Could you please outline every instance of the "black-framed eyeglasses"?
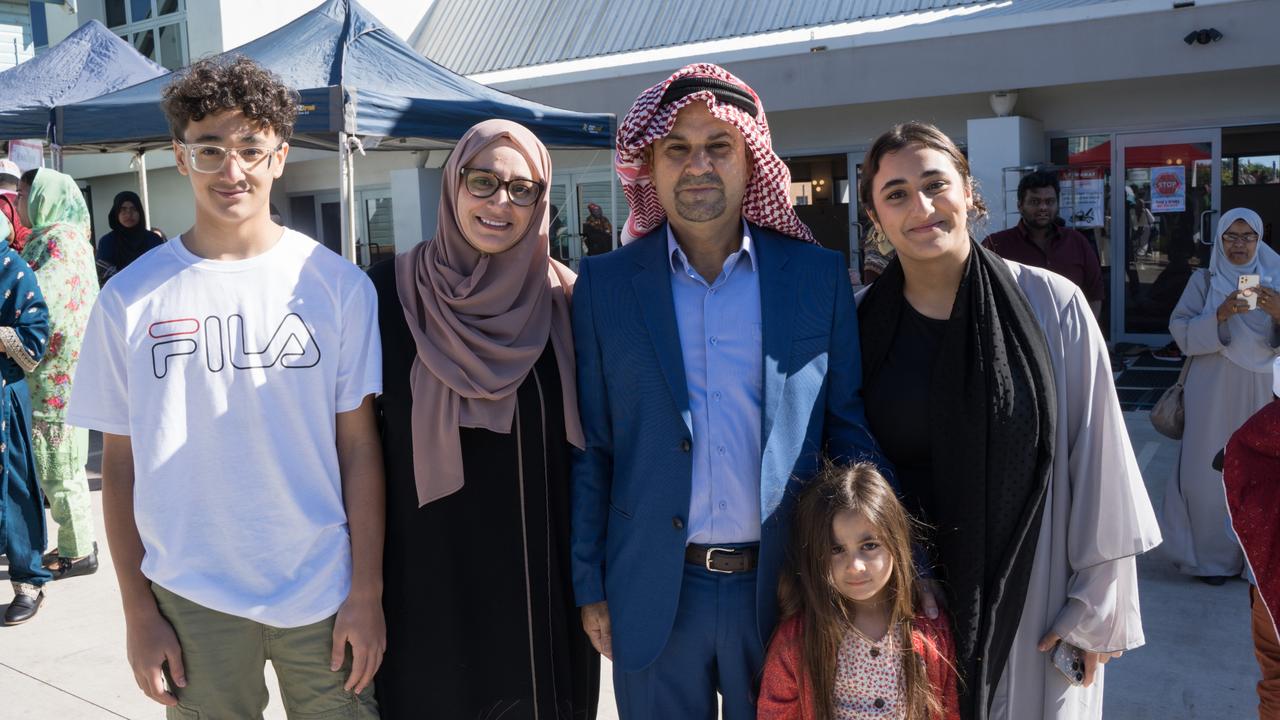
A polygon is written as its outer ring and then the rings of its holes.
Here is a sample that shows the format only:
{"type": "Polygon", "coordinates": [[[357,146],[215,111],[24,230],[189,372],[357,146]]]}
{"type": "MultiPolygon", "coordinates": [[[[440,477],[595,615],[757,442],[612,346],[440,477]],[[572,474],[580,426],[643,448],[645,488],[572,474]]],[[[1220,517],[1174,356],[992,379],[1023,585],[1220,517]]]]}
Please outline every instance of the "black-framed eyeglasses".
{"type": "Polygon", "coordinates": [[[196,171],[205,174],[213,174],[221,171],[229,157],[234,157],[243,172],[253,172],[263,167],[270,169],[273,156],[283,147],[283,142],[273,148],[266,146],[251,146],[236,148],[229,148],[208,144],[191,144],[179,142],[188,152],[189,166],[196,171]]]}
{"type": "Polygon", "coordinates": [[[503,181],[490,171],[482,169],[463,167],[460,171],[464,186],[473,197],[484,199],[492,196],[500,189],[505,188],[509,200],[517,206],[526,207],[534,205],[541,197],[544,187],[541,183],[529,179],[519,178],[503,181]]]}

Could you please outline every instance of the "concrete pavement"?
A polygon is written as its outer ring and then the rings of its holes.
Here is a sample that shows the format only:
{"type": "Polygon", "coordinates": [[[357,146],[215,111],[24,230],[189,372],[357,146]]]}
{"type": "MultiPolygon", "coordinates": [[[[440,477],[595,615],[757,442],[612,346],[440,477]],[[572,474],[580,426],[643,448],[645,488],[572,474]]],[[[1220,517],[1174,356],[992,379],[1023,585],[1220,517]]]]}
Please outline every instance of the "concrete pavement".
{"type": "MultiPolygon", "coordinates": [[[[1139,560],[1142,609],[1148,645],[1113,662],[1106,671],[1106,717],[1127,720],[1243,720],[1256,717],[1254,686],[1259,676],[1251,646],[1247,584],[1237,580],[1220,587],[1205,586],[1175,573],[1157,551],[1139,560]]],[[[137,690],[125,659],[123,622],[118,591],[105,541],[101,543],[103,569],[92,576],[53,583],[44,608],[32,623],[14,628],[0,627],[0,717],[36,720],[80,720],[163,718],[162,710],[137,690]]],[[[1176,444],[1154,433],[1144,413],[1126,413],[1126,419],[1152,500],[1158,507],[1176,454],[1176,444]]],[[[608,666],[606,662],[600,720],[616,720],[608,666]]],[[[274,678],[268,677],[273,698],[265,716],[272,720],[286,717],[275,693],[274,678]]],[[[101,528],[101,493],[93,492],[94,510],[101,528]]],[[[8,587],[2,588],[0,599],[7,602],[8,587]]],[[[98,467],[96,453],[90,467],[98,467]]]]}

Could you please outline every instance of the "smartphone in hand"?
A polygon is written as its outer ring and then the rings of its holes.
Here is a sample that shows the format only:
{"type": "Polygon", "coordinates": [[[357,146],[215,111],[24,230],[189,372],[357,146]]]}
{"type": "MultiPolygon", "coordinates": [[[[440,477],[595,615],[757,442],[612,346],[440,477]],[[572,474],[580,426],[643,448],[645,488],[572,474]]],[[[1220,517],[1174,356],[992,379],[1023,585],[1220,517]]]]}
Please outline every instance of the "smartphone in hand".
{"type": "Polygon", "coordinates": [[[1244,274],[1239,277],[1238,286],[1241,298],[1247,301],[1251,310],[1257,309],[1258,294],[1255,289],[1260,285],[1260,275],[1256,274],[1244,274]]]}
{"type": "Polygon", "coordinates": [[[1079,687],[1084,685],[1084,662],[1083,651],[1068,643],[1059,641],[1050,653],[1050,661],[1066,678],[1071,685],[1079,687]]]}

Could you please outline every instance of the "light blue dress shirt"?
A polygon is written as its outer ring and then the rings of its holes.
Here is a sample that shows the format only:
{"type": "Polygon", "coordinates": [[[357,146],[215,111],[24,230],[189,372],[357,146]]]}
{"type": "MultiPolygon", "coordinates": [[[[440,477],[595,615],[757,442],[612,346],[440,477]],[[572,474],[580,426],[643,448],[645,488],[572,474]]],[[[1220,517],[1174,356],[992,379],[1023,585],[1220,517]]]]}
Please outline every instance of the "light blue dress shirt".
{"type": "Polygon", "coordinates": [[[760,509],[763,377],[762,325],[759,275],[749,229],[744,221],[741,248],[727,257],[719,276],[709,284],[691,265],[668,226],[667,234],[675,312],[686,377],[692,421],[692,482],[687,544],[718,544],[757,542],[760,538],[760,509]]]}

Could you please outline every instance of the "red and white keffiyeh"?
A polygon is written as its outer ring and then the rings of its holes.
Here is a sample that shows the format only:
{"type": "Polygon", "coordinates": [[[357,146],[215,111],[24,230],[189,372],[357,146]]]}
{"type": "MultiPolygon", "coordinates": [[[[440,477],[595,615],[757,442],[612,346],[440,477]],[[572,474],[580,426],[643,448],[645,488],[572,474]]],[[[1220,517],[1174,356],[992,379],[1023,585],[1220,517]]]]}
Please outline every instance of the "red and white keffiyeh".
{"type": "Polygon", "coordinates": [[[624,244],[643,236],[658,227],[666,218],[644,161],[644,149],[670,132],[679,110],[696,100],[705,102],[714,117],[738,127],[744,138],[753,160],[753,172],[745,191],[742,213],[748,221],[798,239],[814,242],[812,232],[796,215],[790,201],[790,168],[773,152],[770,132],[762,105],[754,90],[723,68],[709,63],[697,63],[682,68],[665,80],[642,93],[619,125],[616,144],[615,165],[630,211],[620,239],[624,244]],[[750,94],[759,110],[756,118],[735,105],[719,101],[711,90],[701,90],[664,105],[660,102],[671,83],[686,77],[708,77],[731,83],[750,94]]]}

